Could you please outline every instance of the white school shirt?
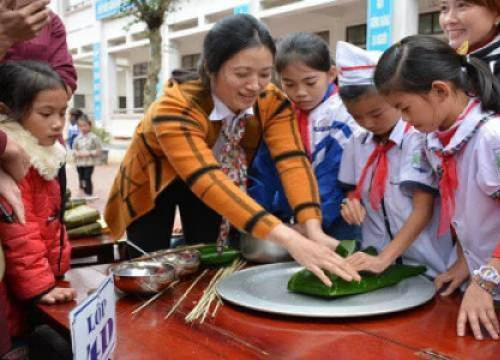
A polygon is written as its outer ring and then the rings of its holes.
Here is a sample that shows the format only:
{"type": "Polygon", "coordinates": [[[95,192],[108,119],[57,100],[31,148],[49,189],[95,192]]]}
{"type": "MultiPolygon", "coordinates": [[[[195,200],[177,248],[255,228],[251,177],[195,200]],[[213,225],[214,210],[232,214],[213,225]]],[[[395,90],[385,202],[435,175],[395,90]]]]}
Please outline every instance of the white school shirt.
{"type": "MultiPolygon", "coordinates": [[[[389,140],[396,144],[387,153],[388,164],[389,168],[383,200],[391,232],[393,236],[397,234],[410,215],[413,209],[411,189],[416,186],[427,189],[437,195],[436,178],[426,160],[424,146],[425,136],[413,128],[408,128],[404,120],[399,120],[390,135],[389,140]]],[[[436,197],[435,210],[432,219],[412,244],[403,254],[402,259],[404,264],[414,265],[422,264],[427,266],[427,275],[433,276],[446,271],[450,255],[453,251],[451,238],[449,234],[438,239],[437,232],[439,217],[439,201],[436,197]]],[[[365,164],[376,145],[373,133],[365,132],[352,137],[344,149],[339,176],[339,181],[345,184],[355,186],[358,182],[365,164]]],[[[371,180],[375,166],[372,166],[368,171],[362,192],[361,197],[366,210],[366,216],[362,226],[362,236],[361,249],[372,245],[380,252],[388,245],[391,239],[385,224],[382,205],[378,211],[371,207],[369,199],[369,189],[371,185],[371,180]]]]}
{"type": "MultiPolygon", "coordinates": [[[[489,112],[482,111],[481,106],[476,99],[471,99],[463,114],[463,119],[444,151],[456,151],[462,144],[466,143],[455,155],[457,169],[458,187],[455,191],[455,214],[451,220],[463,249],[470,272],[489,262],[495,248],[500,242],[500,117],[489,112]]],[[[426,153],[432,167],[439,174],[442,160],[436,155],[436,150],[443,149],[442,145],[435,132],[427,135],[426,153]]]]}

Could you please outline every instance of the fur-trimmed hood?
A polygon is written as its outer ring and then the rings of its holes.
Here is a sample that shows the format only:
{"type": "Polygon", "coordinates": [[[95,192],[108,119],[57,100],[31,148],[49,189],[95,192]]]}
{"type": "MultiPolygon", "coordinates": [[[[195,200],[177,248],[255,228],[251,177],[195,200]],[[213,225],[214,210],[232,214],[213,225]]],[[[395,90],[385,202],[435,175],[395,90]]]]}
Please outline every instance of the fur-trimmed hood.
{"type": "Polygon", "coordinates": [[[25,150],[30,157],[30,163],[38,172],[42,177],[48,181],[53,180],[57,175],[59,170],[66,162],[67,152],[63,145],[58,142],[51,146],[44,146],[40,145],[37,139],[28,131],[24,129],[20,123],[4,115],[0,115],[0,129],[6,133],[9,139],[13,140],[25,150]]]}

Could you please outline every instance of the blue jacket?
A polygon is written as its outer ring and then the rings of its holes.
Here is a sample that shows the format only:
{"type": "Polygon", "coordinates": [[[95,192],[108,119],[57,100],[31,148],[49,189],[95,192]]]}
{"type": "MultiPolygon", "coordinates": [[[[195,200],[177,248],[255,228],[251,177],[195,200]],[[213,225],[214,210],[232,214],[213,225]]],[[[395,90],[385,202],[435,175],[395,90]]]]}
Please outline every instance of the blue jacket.
{"type": "MultiPolygon", "coordinates": [[[[343,105],[338,93],[334,93],[309,113],[308,118],[311,155],[311,161],[319,187],[323,218],[323,227],[328,230],[332,224],[340,215],[340,206],[344,193],[337,181],[338,174],[344,146],[353,133],[360,129],[343,105]]],[[[266,144],[262,142],[259,147],[252,162],[249,167],[248,174],[249,182],[248,193],[268,211],[274,214],[284,221],[288,221],[293,215],[293,211],[289,205],[271,156],[266,144]]]]}

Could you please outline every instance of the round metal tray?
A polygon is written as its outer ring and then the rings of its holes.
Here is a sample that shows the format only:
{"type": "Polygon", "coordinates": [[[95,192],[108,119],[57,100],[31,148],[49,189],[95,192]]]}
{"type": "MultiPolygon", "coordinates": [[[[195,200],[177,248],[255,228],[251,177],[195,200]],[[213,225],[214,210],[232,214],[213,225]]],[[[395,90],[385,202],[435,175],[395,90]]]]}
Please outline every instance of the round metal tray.
{"type": "Polygon", "coordinates": [[[225,300],[238,305],[255,310],[283,315],[306,317],[322,317],[329,318],[370,316],[390,313],[410,309],[431,300],[436,292],[433,282],[423,276],[408,278],[396,285],[364,294],[328,299],[319,298],[288,292],[287,287],[288,281],[293,274],[303,268],[295,262],[289,262],[257,266],[234,273],[221,281],[217,287],[218,294],[225,300]]]}

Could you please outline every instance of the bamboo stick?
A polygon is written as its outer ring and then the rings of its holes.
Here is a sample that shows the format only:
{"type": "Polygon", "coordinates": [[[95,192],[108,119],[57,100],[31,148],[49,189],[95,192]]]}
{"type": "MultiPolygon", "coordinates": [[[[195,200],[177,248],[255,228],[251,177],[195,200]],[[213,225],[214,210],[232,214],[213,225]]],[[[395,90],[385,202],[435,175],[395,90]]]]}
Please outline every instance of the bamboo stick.
{"type": "Polygon", "coordinates": [[[153,302],[160,297],[169,289],[175,286],[179,281],[177,280],[168,285],[166,288],[156,294],[141,305],[131,312],[131,315],[137,314],[153,302]]]}
{"type": "Polygon", "coordinates": [[[205,269],[193,282],[183,295],[182,295],[176,303],[167,314],[164,318],[165,319],[169,318],[175,311],[180,305],[182,302],[184,300],[194,287],[205,275],[209,270],[210,269],[205,269]]]}
{"type": "Polygon", "coordinates": [[[209,314],[212,307],[212,303],[216,301],[214,310],[211,315],[213,319],[217,312],[222,305],[222,301],[219,297],[216,290],[217,285],[222,279],[243,268],[247,263],[236,258],[231,265],[225,268],[219,269],[203,292],[203,294],[197,304],[185,318],[185,322],[192,322],[198,320],[203,323],[209,314]]]}

